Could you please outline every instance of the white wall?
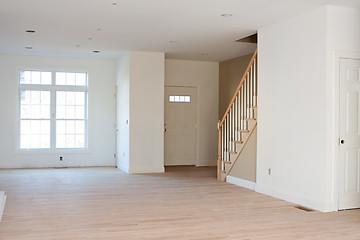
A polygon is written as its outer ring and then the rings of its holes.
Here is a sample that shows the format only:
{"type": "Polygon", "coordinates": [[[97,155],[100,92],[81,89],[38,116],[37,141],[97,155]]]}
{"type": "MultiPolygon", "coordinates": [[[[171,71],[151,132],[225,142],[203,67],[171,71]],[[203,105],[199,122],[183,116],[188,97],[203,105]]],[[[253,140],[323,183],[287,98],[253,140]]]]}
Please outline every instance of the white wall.
{"type": "Polygon", "coordinates": [[[164,172],[164,134],[163,130],[164,126],[164,53],[150,52],[131,52],[130,57],[130,147],[130,162],[129,173],[152,172],[164,172]]]}
{"type": "Polygon", "coordinates": [[[219,69],[219,64],[215,62],[211,62],[191,61],[166,59],[165,63],[165,86],[193,86],[197,87],[198,101],[198,135],[199,157],[198,166],[215,166],[217,159],[217,146],[218,134],[217,125],[218,119],[219,69]]]}
{"type": "Polygon", "coordinates": [[[325,210],[326,160],[326,140],[327,136],[326,121],[326,102],[327,98],[326,83],[326,8],[322,7],[306,13],[264,28],[259,30],[259,86],[257,172],[257,191],[296,203],[320,210],[325,210]],[[268,168],[271,168],[271,175],[268,175],[268,168]]]}
{"type": "Polygon", "coordinates": [[[327,9],[327,88],[327,133],[327,160],[328,158],[326,169],[326,210],[337,210],[337,203],[338,199],[337,194],[338,185],[337,180],[338,171],[339,151],[338,140],[339,136],[338,107],[338,87],[339,85],[337,71],[339,67],[337,60],[338,57],[349,57],[355,53],[359,56],[360,54],[360,10],[342,7],[328,6],[327,9]]]}
{"type": "Polygon", "coordinates": [[[338,89],[339,84],[337,74],[339,56],[348,56],[355,53],[360,54],[360,10],[348,8],[331,6],[325,6],[259,30],[259,80],[258,145],[257,191],[323,211],[332,211],[337,210],[338,169],[339,153],[338,140],[339,136],[338,89]],[[267,173],[268,167],[272,169],[271,177],[267,173]]]}
{"type": "Polygon", "coordinates": [[[129,143],[130,135],[129,131],[130,105],[130,53],[125,53],[117,59],[117,65],[117,104],[117,142],[117,164],[116,162],[117,167],[125,172],[129,172],[129,161],[130,147],[129,143]]]}
{"type": "Polygon", "coordinates": [[[114,96],[115,88],[115,62],[110,60],[71,58],[28,56],[6,55],[0,55],[0,107],[1,111],[0,124],[0,168],[18,168],[41,167],[80,166],[114,166],[115,138],[115,131],[114,127],[115,117],[115,100],[114,96]],[[89,75],[89,85],[88,92],[89,102],[88,117],[89,149],[85,151],[23,151],[19,151],[18,146],[18,73],[19,68],[53,70],[87,71],[89,75]],[[59,162],[59,156],[63,156],[65,161],[59,162]]]}

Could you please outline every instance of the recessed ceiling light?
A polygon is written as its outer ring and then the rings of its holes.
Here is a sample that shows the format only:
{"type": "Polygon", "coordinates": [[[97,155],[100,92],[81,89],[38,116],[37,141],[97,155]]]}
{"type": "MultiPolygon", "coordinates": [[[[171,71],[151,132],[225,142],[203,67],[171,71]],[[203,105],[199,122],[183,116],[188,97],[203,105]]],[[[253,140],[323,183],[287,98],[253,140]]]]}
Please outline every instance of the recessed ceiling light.
{"type": "Polygon", "coordinates": [[[25,49],[31,50],[33,48],[30,46],[26,46],[25,49]]]}
{"type": "Polygon", "coordinates": [[[94,53],[100,53],[100,50],[93,50],[94,53]]]}
{"type": "Polygon", "coordinates": [[[202,56],[206,56],[210,54],[207,53],[201,53],[202,56]]]}
{"type": "Polygon", "coordinates": [[[78,44],[76,45],[74,46],[78,48],[81,46],[78,44]]]}
{"type": "Polygon", "coordinates": [[[172,40],[168,42],[174,44],[177,43],[178,43],[178,41],[172,40]]]}
{"type": "Polygon", "coordinates": [[[89,37],[88,40],[92,40],[94,38],[89,37]]]}
{"type": "Polygon", "coordinates": [[[101,31],[102,29],[101,28],[97,28],[97,31],[101,31]]]}
{"type": "Polygon", "coordinates": [[[29,30],[26,30],[27,33],[35,33],[35,30],[27,29],[29,30]]]}
{"type": "Polygon", "coordinates": [[[114,6],[116,6],[118,4],[115,2],[110,3],[114,6]]]}
{"type": "Polygon", "coordinates": [[[232,17],[234,15],[230,14],[221,14],[222,17],[232,17]]]}

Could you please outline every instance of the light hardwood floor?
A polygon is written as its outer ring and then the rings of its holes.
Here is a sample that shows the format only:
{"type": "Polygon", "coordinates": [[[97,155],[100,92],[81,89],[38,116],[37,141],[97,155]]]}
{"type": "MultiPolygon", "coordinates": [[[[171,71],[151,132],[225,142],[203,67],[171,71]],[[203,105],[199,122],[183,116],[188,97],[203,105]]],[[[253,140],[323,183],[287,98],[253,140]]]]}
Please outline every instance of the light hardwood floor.
{"type": "Polygon", "coordinates": [[[355,210],[330,213],[308,212],[294,208],[293,204],[256,193],[252,191],[226,183],[217,181],[215,177],[216,168],[168,168],[166,174],[157,174],[127,175],[114,168],[69,168],[67,169],[10,170],[0,170],[0,190],[5,191],[8,197],[2,221],[0,225],[0,240],[32,240],[119,239],[200,239],[204,240],[229,239],[255,240],[260,239],[274,240],[309,239],[337,239],[360,239],[360,210],[355,210]]]}

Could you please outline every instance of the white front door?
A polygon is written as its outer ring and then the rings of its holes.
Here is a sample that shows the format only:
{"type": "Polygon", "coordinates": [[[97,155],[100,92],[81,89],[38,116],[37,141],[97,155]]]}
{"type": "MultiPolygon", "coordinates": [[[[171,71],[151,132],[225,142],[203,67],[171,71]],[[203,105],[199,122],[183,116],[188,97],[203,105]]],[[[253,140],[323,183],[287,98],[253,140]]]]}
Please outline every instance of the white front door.
{"type": "Polygon", "coordinates": [[[165,115],[164,126],[165,134],[164,132],[165,140],[165,166],[174,165],[196,165],[197,153],[197,103],[196,88],[192,87],[165,87],[165,115]]]}
{"type": "Polygon", "coordinates": [[[339,179],[339,209],[347,209],[360,208],[360,60],[354,59],[341,59],[340,62],[340,148],[339,179]]]}

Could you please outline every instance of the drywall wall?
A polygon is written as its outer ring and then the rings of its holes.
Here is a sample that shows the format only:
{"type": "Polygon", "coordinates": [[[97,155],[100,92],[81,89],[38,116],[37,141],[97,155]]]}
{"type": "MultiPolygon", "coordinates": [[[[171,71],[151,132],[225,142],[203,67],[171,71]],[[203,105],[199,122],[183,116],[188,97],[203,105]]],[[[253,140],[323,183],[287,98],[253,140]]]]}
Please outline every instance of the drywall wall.
{"type": "Polygon", "coordinates": [[[102,59],[67,58],[57,57],[23,56],[13,55],[0,55],[0,107],[1,111],[0,126],[0,168],[19,168],[42,167],[81,166],[114,166],[115,140],[115,130],[114,126],[115,120],[115,61],[102,59]],[[20,68],[48,70],[79,71],[87,71],[89,76],[88,99],[88,150],[80,151],[63,150],[45,151],[19,151],[18,145],[18,72],[20,68]],[[59,156],[63,156],[63,161],[59,162],[59,156]]]}
{"type": "Polygon", "coordinates": [[[327,95],[327,121],[326,126],[328,135],[327,136],[327,148],[326,152],[328,161],[325,169],[326,171],[326,210],[331,211],[338,210],[337,200],[338,200],[337,192],[338,186],[337,180],[339,155],[339,147],[338,143],[339,133],[339,126],[338,97],[339,85],[337,71],[339,69],[338,60],[339,57],[349,58],[356,54],[358,59],[360,55],[360,10],[356,9],[333,6],[327,6],[327,26],[326,30],[327,34],[327,95]]]}
{"type": "Polygon", "coordinates": [[[192,61],[167,59],[165,62],[165,86],[192,86],[197,87],[198,107],[198,143],[199,149],[197,166],[215,166],[217,161],[217,148],[218,132],[217,128],[218,116],[218,108],[219,100],[218,102],[219,80],[219,64],[215,62],[192,61]]]}
{"type": "Polygon", "coordinates": [[[129,131],[130,105],[130,53],[123,53],[117,60],[117,79],[116,83],[117,89],[117,100],[116,104],[117,110],[116,109],[117,117],[117,124],[116,122],[117,129],[116,142],[117,154],[117,159],[116,166],[120,169],[125,172],[129,172],[129,161],[130,147],[129,143],[130,135],[129,131]]]}
{"type": "Polygon", "coordinates": [[[326,61],[327,57],[326,40],[326,7],[322,7],[258,30],[259,42],[258,46],[259,56],[258,131],[257,166],[256,190],[263,193],[312,208],[325,211],[326,174],[325,167],[327,162],[326,145],[327,132],[326,125],[327,119],[326,106],[327,96],[326,61]],[[271,175],[268,174],[271,168],[271,175]]]}
{"type": "Polygon", "coordinates": [[[235,92],[242,78],[245,71],[248,66],[253,54],[247,55],[225,61],[219,63],[219,119],[222,119],[235,92]]]}
{"type": "Polygon", "coordinates": [[[154,52],[130,52],[130,117],[129,121],[130,129],[130,162],[129,173],[152,172],[163,172],[164,170],[164,82],[164,53],[154,52]]]}
{"type": "Polygon", "coordinates": [[[257,142],[257,128],[255,128],[246,145],[229,174],[229,176],[230,176],[256,183],[256,174],[257,142]]]}

